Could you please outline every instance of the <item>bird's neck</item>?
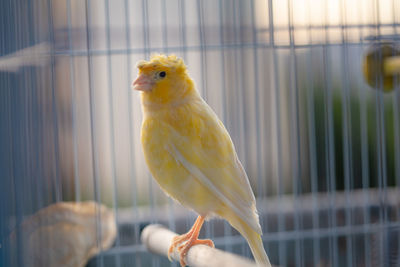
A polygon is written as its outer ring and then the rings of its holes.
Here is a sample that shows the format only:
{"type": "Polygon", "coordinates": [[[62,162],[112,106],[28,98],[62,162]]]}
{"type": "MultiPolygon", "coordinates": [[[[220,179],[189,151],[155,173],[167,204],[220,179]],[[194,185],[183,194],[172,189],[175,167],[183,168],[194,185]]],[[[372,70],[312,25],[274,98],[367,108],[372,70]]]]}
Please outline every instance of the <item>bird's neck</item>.
{"type": "Polygon", "coordinates": [[[176,108],[189,102],[200,98],[200,96],[196,90],[195,90],[193,82],[189,80],[182,83],[175,85],[177,86],[176,91],[181,92],[167,99],[164,99],[159,96],[149,93],[145,92],[141,93],[141,100],[144,113],[145,112],[149,112],[162,111],[163,109],[167,109],[176,108]]]}

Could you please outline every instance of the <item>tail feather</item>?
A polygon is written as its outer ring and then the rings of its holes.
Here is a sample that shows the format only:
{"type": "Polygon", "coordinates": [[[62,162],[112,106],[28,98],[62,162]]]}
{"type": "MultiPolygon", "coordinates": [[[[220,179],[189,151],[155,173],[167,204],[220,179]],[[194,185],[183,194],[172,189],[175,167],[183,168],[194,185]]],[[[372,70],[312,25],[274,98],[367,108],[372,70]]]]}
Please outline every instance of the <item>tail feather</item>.
{"type": "Polygon", "coordinates": [[[271,265],[268,257],[265,251],[262,240],[260,235],[253,230],[249,229],[251,233],[249,233],[246,235],[244,235],[246,239],[247,240],[253,255],[258,266],[266,266],[270,267],[271,265]]]}
{"type": "Polygon", "coordinates": [[[270,267],[272,265],[271,264],[267,255],[264,248],[262,240],[261,235],[249,226],[242,220],[236,216],[235,220],[229,220],[229,221],[234,228],[236,228],[247,241],[249,245],[252,252],[254,258],[258,266],[266,266],[270,267]]]}

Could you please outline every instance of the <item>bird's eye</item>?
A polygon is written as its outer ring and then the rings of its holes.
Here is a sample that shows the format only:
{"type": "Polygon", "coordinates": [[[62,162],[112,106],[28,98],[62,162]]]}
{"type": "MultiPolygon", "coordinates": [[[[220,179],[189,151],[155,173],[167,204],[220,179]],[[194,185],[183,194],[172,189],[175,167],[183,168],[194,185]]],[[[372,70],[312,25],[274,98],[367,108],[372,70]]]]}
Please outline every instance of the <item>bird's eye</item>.
{"type": "Polygon", "coordinates": [[[161,71],[159,74],[159,77],[164,78],[166,76],[166,72],[165,71],[161,71]]]}

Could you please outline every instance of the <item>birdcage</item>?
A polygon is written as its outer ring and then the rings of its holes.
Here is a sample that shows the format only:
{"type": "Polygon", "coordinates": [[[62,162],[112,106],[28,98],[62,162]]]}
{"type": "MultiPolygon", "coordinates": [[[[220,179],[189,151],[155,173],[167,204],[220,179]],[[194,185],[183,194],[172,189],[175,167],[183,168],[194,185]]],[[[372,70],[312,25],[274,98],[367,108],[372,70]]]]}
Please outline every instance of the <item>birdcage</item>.
{"type": "MultiPolygon", "coordinates": [[[[167,197],[152,178],[146,166],[140,142],[141,107],[138,95],[130,86],[137,75],[136,62],[150,57],[152,53],[176,54],[184,59],[201,95],[214,110],[229,131],[256,197],[265,248],[274,266],[400,266],[400,84],[399,79],[400,34],[400,1],[392,0],[243,0],[87,0],[33,1],[0,1],[1,24],[0,59],[0,142],[1,146],[0,243],[1,266],[36,266],[23,255],[33,245],[43,257],[53,257],[44,247],[66,249],[60,242],[48,243],[58,230],[46,237],[39,234],[35,241],[29,241],[23,231],[37,213],[55,203],[96,201],[112,211],[116,227],[115,240],[105,248],[101,244],[103,217],[100,207],[95,209],[93,252],[80,263],[89,266],[178,266],[177,261],[169,262],[166,256],[150,253],[140,239],[141,232],[148,224],[162,224],[173,232],[185,233],[197,215],[167,197]],[[391,76],[385,75],[386,65],[391,60],[391,76]]],[[[217,248],[249,259],[252,255],[245,239],[224,220],[216,218],[206,222],[200,236],[213,239],[217,248]]]]}

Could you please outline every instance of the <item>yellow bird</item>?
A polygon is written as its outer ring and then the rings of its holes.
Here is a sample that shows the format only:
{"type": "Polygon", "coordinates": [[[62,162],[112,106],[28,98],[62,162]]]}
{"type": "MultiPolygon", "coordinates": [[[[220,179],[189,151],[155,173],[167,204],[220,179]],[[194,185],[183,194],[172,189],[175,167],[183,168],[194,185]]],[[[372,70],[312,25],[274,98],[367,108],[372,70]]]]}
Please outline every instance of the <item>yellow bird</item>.
{"type": "Polygon", "coordinates": [[[173,55],[153,55],[150,61],[140,61],[137,65],[140,74],[133,84],[134,89],[141,91],[141,99],[143,114],[143,119],[141,131],[141,138],[145,159],[151,173],[165,193],[186,207],[192,209],[200,215],[189,232],[180,236],[175,237],[169,249],[168,257],[177,247],[180,254],[181,267],[186,265],[185,257],[191,246],[198,244],[214,246],[212,240],[199,240],[198,236],[205,219],[214,216],[219,216],[225,219],[246,238],[256,261],[259,265],[270,266],[268,257],[264,249],[261,237],[262,233],[255,204],[255,198],[249,183],[246,173],[239,160],[231,139],[226,129],[215,113],[201,97],[196,89],[193,81],[189,76],[183,60],[173,55]]]}

